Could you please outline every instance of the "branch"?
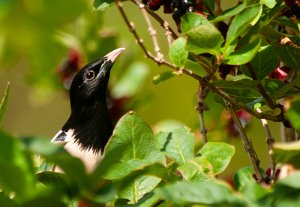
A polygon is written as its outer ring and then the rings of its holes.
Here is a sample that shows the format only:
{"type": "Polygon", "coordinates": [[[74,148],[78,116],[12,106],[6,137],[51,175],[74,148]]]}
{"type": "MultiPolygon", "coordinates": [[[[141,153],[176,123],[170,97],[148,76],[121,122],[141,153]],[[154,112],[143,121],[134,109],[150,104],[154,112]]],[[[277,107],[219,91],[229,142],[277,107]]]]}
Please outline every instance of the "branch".
{"type": "Polygon", "coordinates": [[[159,60],[148,51],[143,43],[143,40],[140,38],[135,29],[134,23],[130,22],[123,9],[122,4],[119,0],[115,0],[116,5],[120,12],[122,17],[123,18],[131,33],[132,33],[138,44],[141,48],[146,56],[146,57],[150,59],[159,65],[164,65],[177,72],[181,72],[195,79],[201,83],[202,85],[207,87],[215,93],[222,97],[223,98],[233,106],[242,109],[256,117],[260,119],[265,119],[270,120],[275,122],[279,122],[283,120],[284,119],[283,115],[283,111],[279,115],[275,116],[269,114],[259,113],[256,111],[251,109],[245,105],[241,103],[237,102],[228,95],[225,91],[221,90],[208,80],[194,73],[190,70],[186,68],[179,68],[169,62],[165,60],[159,60]]]}
{"type": "Polygon", "coordinates": [[[257,181],[260,183],[264,181],[263,177],[260,171],[259,166],[260,162],[256,153],[254,149],[251,141],[247,136],[244,129],[231,104],[227,102],[226,104],[230,112],[235,124],[237,127],[239,131],[241,138],[242,139],[245,151],[248,153],[250,159],[256,175],[257,181]]]}
{"type": "MultiPolygon", "coordinates": [[[[271,182],[273,182],[276,176],[275,177],[276,169],[276,164],[275,160],[273,156],[273,146],[275,142],[274,138],[273,138],[268,124],[266,119],[261,119],[261,122],[265,130],[266,136],[266,142],[268,147],[268,151],[271,163],[271,173],[272,171],[271,178],[271,182]]],[[[261,109],[259,108],[255,109],[260,113],[262,113],[261,109]]]]}
{"type": "Polygon", "coordinates": [[[208,93],[208,91],[206,87],[201,85],[201,83],[199,84],[198,95],[198,104],[196,108],[196,109],[198,112],[200,127],[200,131],[203,139],[203,143],[206,144],[208,139],[207,138],[207,131],[205,125],[203,113],[206,110],[208,110],[208,106],[206,104],[204,100],[206,97],[208,93]]]}

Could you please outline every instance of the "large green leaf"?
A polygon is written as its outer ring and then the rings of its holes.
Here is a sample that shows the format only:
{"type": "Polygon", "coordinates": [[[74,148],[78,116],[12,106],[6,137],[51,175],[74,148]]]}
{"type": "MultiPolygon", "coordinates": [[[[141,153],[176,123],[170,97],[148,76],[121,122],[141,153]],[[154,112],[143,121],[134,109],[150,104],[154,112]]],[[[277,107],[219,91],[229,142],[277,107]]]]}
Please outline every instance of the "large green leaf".
{"type": "Polygon", "coordinates": [[[174,41],[170,47],[169,52],[169,56],[171,61],[175,66],[181,68],[179,67],[184,67],[187,60],[188,54],[189,53],[185,50],[186,44],[186,39],[182,37],[180,37],[174,41]]]}
{"type": "Polygon", "coordinates": [[[158,145],[161,151],[162,152],[163,152],[169,157],[173,159],[180,165],[184,164],[188,161],[192,159],[194,155],[194,144],[195,138],[193,134],[189,132],[189,131],[186,127],[182,127],[170,132],[162,132],[158,133],[156,138],[157,138],[158,145]]]}
{"type": "Polygon", "coordinates": [[[31,197],[35,192],[35,184],[36,179],[34,175],[34,169],[33,171],[32,161],[29,159],[28,154],[23,151],[19,140],[5,132],[1,130],[0,133],[0,188],[5,190],[3,191],[7,193],[14,192],[16,200],[25,200],[31,197]]]}
{"type": "Polygon", "coordinates": [[[276,54],[274,49],[270,46],[263,46],[265,47],[261,47],[255,56],[251,61],[251,63],[256,72],[257,78],[262,79],[268,75],[278,66],[279,62],[279,60],[276,54]]]}
{"type": "Polygon", "coordinates": [[[245,64],[252,60],[253,58],[256,54],[259,48],[261,42],[261,38],[256,38],[254,41],[246,45],[231,53],[227,54],[224,59],[224,63],[231,65],[240,65],[245,64]]]}
{"type": "Polygon", "coordinates": [[[293,127],[299,132],[300,132],[300,121],[299,123],[300,117],[300,108],[299,106],[300,102],[300,98],[297,98],[292,101],[291,106],[288,110],[287,112],[287,116],[293,127]]]}
{"type": "Polygon", "coordinates": [[[0,125],[1,123],[1,122],[3,118],[7,105],[8,96],[9,94],[9,83],[8,83],[3,96],[0,103],[0,125]]]}
{"type": "Polygon", "coordinates": [[[124,150],[119,151],[118,161],[114,160],[111,166],[106,166],[108,167],[102,175],[104,178],[111,179],[119,179],[127,175],[133,171],[157,162],[162,163],[164,162],[164,156],[159,151],[156,146],[151,128],[142,120],[139,116],[132,112],[130,112],[122,117],[119,121],[116,126],[113,134],[105,150],[105,154],[103,159],[110,159],[110,156],[115,157],[110,153],[116,153],[115,149],[119,149],[121,146],[124,150]]]}
{"type": "Polygon", "coordinates": [[[218,56],[220,55],[220,48],[224,41],[222,34],[213,26],[211,25],[200,25],[185,33],[187,36],[187,42],[186,49],[190,52],[197,54],[205,53],[209,53],[218,56]]]}
{"type": "Polygon", "coordinates": [[[237,15],[235,17],[229,27],[227,34],[225,46],[225,50],[224,51],[225,55],[232,52],[232,49],[236,46],[234,46],[237,42],[237,38],[246,31],[250,28],[251,24],[250,24],[257,15],[261,9],[261,5],[256,5],[258,6],[252,6],[248,7],[241,12],[237,15]]]}
{"type": "Polygon", "coordinates": [[[104,158],[98,167],[97,167],[92,176],[96,181],[101,177],[114,180],[118,183],[123,182],[122,187],[118,189],[118,196],[129,200],[133,203],[135,203],[147,193],[153,190],[160,181],[160,178],[149,175],[140,175],[138,171],[155,163],[165,163],[165,158],[161,152],[156,147],[156,146],[152,130],[139,116],[132,112],[130,112],[121,118],[117,124],[110,140],[105,150],[104,158]],[[126,180],[126,177],[135,172],[137,172],[139,176],[126,180]]]}
{"type": "Polygon", "coordinates": [[[199,152],[201,156],[211,163],[212,167],[212,173],[215,175],[222,173],[227,167],[233,156],[235,152],[235,150],[234,146],[225,143],[219,142],[208,142],[201,148],[199,152]]]}
{"type": "Polygon", "coordinates": [[[155,193],[159,195],[163,199],[170,201],[175,204],[187,205],[196,204],[208,205],[217,206],[247,206],[243,201],[236,196],[228,186],[223,183],[212,180],[206,180],[201,182],[181,182],[167,185],[156,190],[155,193]]]}

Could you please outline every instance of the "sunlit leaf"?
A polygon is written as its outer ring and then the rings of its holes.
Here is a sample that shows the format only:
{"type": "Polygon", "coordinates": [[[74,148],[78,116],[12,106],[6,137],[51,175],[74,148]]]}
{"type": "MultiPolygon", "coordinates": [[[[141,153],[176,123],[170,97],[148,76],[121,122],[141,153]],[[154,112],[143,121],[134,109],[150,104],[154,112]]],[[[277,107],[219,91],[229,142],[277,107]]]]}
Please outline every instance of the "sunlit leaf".
{"type": "Polygon", "coordinates": [[[227,54],[228,52],[230,53],[232,52],[227,50],[230,48],[228,47],[233,48],[231,47],[237,43],[237,38],[248,29],[249,29],[251,25],[250,24],[257,15],[261,7],[259,4],[258,6],[254,6],[248,7],[241,12],[237,15],[234,18],[228,30],[226,40],[224,53],[227,54]]]}
{"type": "Polygon", "coordinates": [[[259,48],[261,42],[261,38],[256,38],[256,40],[246,45],[231,53],[227,56],[225,56],[224,61],[224,63],[231,65],[240,65],[245,64],[251,60],[256,54],[259,48]]]}
{"type": "Polygon", "coordinates": [[[211,25],[200,25],[186,32],[187,38],[187,42],[186,49],[190,52],[192,52],[196,54],[209,53],[217,56],[220,54],[220,50],[221,46],[224,41],[222,34],[213,26],[211,25]]]}
{"type": "Polygon", "coordinates": [[[210,162],[212,165],[212,170],[215,175],[222,173],[227,167],[233,156],[235,152],[235,150],[234,146],[225,143],[219,142],[208,142],[199,150],[200,155],[210,162]]]}
{"type": "Polygon", "coordinates": [[[209,25],[213,26],[205,17],[199,14],[193,13],[187,13],[182,17],[181,28],[183,33],[185,33],[201,25],[209,25]]]}
{"type": "Polygon", "coordinates": [[[115,2],[114,0],[94,0],[94,1],[93,5],[95,9],[102,11],[113,5],[115,2]]]}
{"type": "Polygon", "coordinates": [[[189,53],[185,50],[186,44],[186,39],[181,37],[174,41],[170,47],[169,52],[170,59],[173,64],[177,67],[184,67],[185,64],[187,60],[188,54],[189,53]]]}
{"type": "Polygon", "coordinates": [[[194,143],[195,139],[194,135],[190,133],[188,129],[186,127],[182,127],[170,132],[161,132],[157,134],[156,138],[161,152],[163,152],[168,156],[173,159],[180,165],[184,164],[188,161],[193,158],[194,154],[194,143]]]}
{"type": "Polygon", "coordinates": [[[219,15],[215,17],[215,18],[210,21],[213,22],[217,22],[222,21],[238,14],[243,11],[246,7],[246,3],[242,3],[244,4],[239,4],[234,7],[232,7],[227,10],[226,10],[219,15]]]}

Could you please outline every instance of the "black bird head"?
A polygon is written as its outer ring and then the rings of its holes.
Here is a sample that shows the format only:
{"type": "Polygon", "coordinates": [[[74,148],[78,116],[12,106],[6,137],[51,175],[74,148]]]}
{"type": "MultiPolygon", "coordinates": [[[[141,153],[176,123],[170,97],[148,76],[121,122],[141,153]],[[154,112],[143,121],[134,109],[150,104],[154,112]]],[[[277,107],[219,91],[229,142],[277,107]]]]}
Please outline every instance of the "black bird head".
{"type": "Polygon", "coordinates": [[[72,141],[76,142],[84,150],[92,150],[96,152],[103,150],[112,133],[113,128],[106,102],[106,94],[107,86],[110,74],[110,70],[114,62],[124,49],[125,48],[119,48],[109,53],[105,56],[90,63],[82,68],[75,76],[72,82],[70,90],[71,114],[68,120],[63,127],[61,131],[58,132],[52,140],[52,142],[59,142],[66,143],[72,141]]]}

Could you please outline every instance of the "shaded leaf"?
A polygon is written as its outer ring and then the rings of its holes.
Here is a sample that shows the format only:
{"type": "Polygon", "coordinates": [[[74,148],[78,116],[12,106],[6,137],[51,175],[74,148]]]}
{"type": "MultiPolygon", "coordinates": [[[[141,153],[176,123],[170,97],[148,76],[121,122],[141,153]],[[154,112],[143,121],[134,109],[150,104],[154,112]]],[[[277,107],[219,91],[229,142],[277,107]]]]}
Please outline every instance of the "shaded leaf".
{"type": "Polygon", "coordinates": [[[93,5],[95,9],[102,11],[113,5],[115,2],[114,0],[94,0],[93,5]]]}
{"type": "Polygon", "coordinates": [[[262,79],[274,71],[279,64],[279,60],[273,48],[274,47],[268,46],[263,46],[265,47],[261,47],[255,56],[251,61],[251,63],[256,72],[256,74],[258,79],[262,79]]]}
{"type": "Polygon", "coordinates": [[[235,152],[235,150],[234,146],[225,143],[217,142],[208,142],[201,148],[199,152],[201,156],[211,163],[212,167],[212,171],[214,175],[220,174],[221,173],[226,169],[229,164],[235,152]]]}
{"type": "Polygon", "coordinates": [[[8,98],[9,92],[9,83],[7,83],[7,85],[1,100],[0,105],[0,125],[1,123],[1,122],[3,118],[7,105],[8,98]]]}
{"type": "Polygon", "coordinates": [[[186,127],[182,127],[170,132],[162,132],[158,133],[156,137],[160,151],[163,152],[169,157],[173,159],[180,165],[184,164],[188,161],[193,158],[194,154],[194,144],[195,138],[193,134],[189,132],[189,131],[186,127]]]}
{"type": "Polygon", "coordinates": [[[289,45],[280,45],[279,43],[275,43],[271,46],[275,49],[274,50],[280,59],[282,61],[288,66],[294,69],[299,70],[300,68],[300,59],[298,58],[296,58],[300,56],[300,49],[289,45]]]}
{"type": "Polygon", "coordinates": [[[254,175],[255,173],[252,167],[245,167],[241,169],[237,171],[237,172],[234,176],[234,187],[238,190],[240,191],[246,187],[250,183],[256,182],[253,177],[253,173],[254,175]]]}
{"type": "Polygon", "coordinates": [[[158,84],[169,79],[170,79],[176,75],[176,72],[171,71],[167,71],[162,73],[161,72],[158,76],[157,74],[153,79],[153,83],[155,84],[158,84]]]}
{"type": "Polygon", "coordinates": [[[223,183],[212,180],[206,180],[202,182],[181,182],[167,185],[163,187],[156,189],[155,192],[157,194],[162,198],[166,200],[170,201],[176,204],[181,204],[185,205],[190,204],[198,204],[219,206],[227,204],[229,206],[242,206],[243,201],[238,198],[231,190],[228,186],[223,183]]]}
{"type": "Polygon", "coordinates": [[[189,53],[185,50],[186,44],[186,39],[182,37],[178,38],[171,44],[169,51],[169,56],[171,61],[175,66],[181,68],[179,67],[184,67],[185,64],[187,60],[188,54],[189,53]]]}
{"type": "Polygon", "coordinates": [[[44,157],[49,161],[59,166],[67,175],[70,178],[82,188],[86,188],[90,185],[85,168],[81,160],[70,155],[64,150],[63,146],[56,144],[51,143],[50,140],[44,138],[38,137],[24,137],[22,140],[24,147],[31,152],[39,154],[44,157]]]}

